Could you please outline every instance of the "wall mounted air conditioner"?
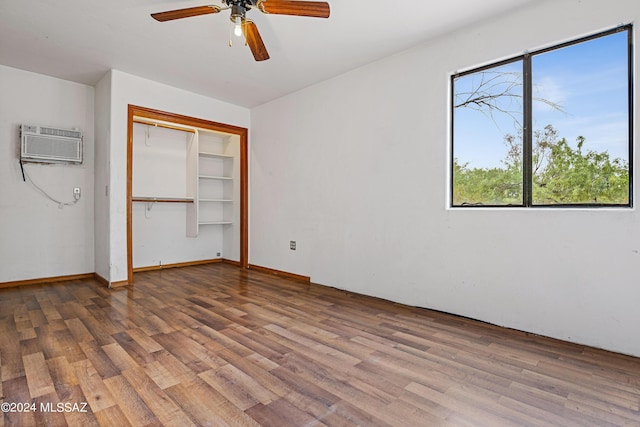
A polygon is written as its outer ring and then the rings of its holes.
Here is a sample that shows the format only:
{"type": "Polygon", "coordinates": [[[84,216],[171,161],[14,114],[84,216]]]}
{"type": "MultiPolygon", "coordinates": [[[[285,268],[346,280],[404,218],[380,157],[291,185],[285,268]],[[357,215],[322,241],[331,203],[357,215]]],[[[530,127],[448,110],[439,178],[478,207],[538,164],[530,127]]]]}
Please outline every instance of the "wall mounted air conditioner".
{"type": "Polygon", "coordinates": [[[29,125],[21,125],[21,161],[26,162],[55,163],[70,163],[81,164],[83,159],[82,134],[81,130],[71,130],[48,127],[29,125]]]}

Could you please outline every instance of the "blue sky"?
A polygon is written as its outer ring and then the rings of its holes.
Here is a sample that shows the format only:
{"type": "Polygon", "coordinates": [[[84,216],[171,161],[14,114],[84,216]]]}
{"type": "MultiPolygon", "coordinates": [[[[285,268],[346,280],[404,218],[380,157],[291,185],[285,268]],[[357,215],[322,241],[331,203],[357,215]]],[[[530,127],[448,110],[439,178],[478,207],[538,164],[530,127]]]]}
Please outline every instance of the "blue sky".
{"type": "MultiPolygon", "coordinates": [[[[560,137],[573,144],[578,136],[584,136],[586,140],[583,150],[608,151],[612,158],[618,157],[628,161],[628,142],[627,53],[627,32],[621,32],[537,55],[532,56],[533,97],[546,99],[559,105],[562,112],[541,102],[534,101],[533,110],[534,130],[542,129],[548,124],[553,125],[560,137]]],[[[469,167],[491,167],[500,166],[499,160],[505,157],[506,147],[503,142],[505,133],[517,133],[517,126],[510,115],[497,112],[491,118],[486,116],[486,111],[477,111],[470,108],[456,108],[454,119],[454,155],[462,163],[469,162],[469,167]]],[[[479,72],[456,78],[454,90],[457,94],[470,90],[483,77],[479,72]]],[[[509,79],[522,72],[522,60],[501,66],[498,71],[511,73],[509,79]]],[[[516,98],[507,104],[505,99],[501,106],[510,110],[516,116],[521,116],[521,99],[516,98]]],[[[521,95],[522,87],[518,86],[515,92],[521,95]]]]}

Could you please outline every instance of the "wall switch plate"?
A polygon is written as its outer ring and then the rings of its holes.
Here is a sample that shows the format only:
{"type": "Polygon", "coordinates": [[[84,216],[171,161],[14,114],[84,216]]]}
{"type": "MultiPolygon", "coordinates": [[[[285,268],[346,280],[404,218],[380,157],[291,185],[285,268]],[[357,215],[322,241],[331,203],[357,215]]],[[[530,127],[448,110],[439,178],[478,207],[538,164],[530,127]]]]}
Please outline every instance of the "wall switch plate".
{"type": "Polygon", "coordinates": [[[290,249],[292,250],[296,250],[296,241],[290,241],[290,249]]]}

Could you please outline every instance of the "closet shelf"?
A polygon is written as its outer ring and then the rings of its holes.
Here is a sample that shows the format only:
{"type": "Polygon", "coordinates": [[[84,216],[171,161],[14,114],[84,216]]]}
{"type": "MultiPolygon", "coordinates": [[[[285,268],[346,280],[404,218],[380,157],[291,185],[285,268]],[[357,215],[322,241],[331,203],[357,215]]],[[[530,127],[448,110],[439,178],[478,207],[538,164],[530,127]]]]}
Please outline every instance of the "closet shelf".
{"type": "Polygon", "coordinates": [[[201,198],[200,197],[199,202],[233,202],[233,200],[231,199],[225,199],[207,198],[201,198]]]}
{"type": "Polygon", "coordinates": [[[206,157],[211,157],[227,159],[233,159],[234,157],[233,155],[229,155],[212,152],[198,152],[199,156],[206,157]]]}
{"type": "Polygon", "coordinates": [[[197,223],[200,225],[225,225],[232,224],[232,222],[230,221],[205,221],[197,223]]]}
{"type": "Polygon", "coordinates": [[[233,180],[233,178],[232,177],[220,176],[202,175],[200,175],[199,178],[202,179],[221,180],[233,180]]]}
{"type": "Polygon", "coordinates": [[[141,197],[135,196],[132,198],[132,202],[158,203],[194,203],[194,198],[179,198],[157,197],[141,197]]]}

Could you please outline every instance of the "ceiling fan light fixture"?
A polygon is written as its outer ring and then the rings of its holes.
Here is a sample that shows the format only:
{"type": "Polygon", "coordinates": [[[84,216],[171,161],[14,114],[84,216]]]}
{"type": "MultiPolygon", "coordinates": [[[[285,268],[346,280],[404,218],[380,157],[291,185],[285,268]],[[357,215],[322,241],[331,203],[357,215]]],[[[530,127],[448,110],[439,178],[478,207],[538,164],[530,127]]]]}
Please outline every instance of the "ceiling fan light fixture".
{"type": "Polygon", "coordinates": [[[234,29],[234,35],[238,37],[240,37],[243,35],[242,28],[242,19],[240,16],[236,16],[235,18],[234,29]]]}
{"type": "Polygon", "coordinates": [[[242,24],[245,18],[246,8],[242,2],[237,2],[225,1],[225,3],[229,4],[231,10],[230,19],[231,22],[229,46],[233,45],[232,38],[233,36],[238,37],[243,37],[243,31],[242,24]]]}

